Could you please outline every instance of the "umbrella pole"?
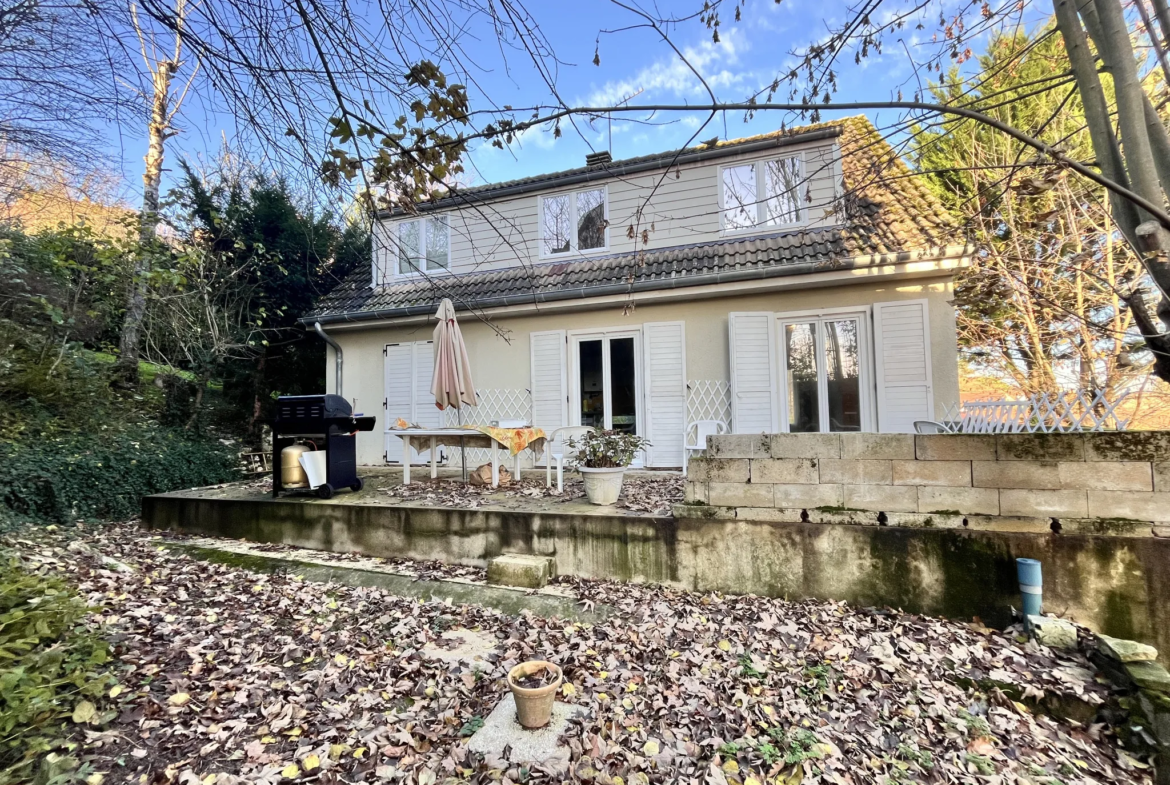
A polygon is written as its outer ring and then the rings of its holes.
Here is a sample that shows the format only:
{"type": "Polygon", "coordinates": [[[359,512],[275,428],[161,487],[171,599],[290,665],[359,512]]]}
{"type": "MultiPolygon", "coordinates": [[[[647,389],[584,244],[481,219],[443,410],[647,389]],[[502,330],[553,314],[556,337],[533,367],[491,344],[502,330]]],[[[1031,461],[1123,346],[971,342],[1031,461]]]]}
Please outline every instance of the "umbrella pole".
{"type": "MultiPolygon", "coordinates": [[[[465,483],[468,481],[468,475],[466,455],[466,446],[465,437],[461,435],[461,448],[462,470],[462,476],[465,483]]],[[[459,425],[463,426],[462,410],[461,406],[457,408],[459,425]]]]}

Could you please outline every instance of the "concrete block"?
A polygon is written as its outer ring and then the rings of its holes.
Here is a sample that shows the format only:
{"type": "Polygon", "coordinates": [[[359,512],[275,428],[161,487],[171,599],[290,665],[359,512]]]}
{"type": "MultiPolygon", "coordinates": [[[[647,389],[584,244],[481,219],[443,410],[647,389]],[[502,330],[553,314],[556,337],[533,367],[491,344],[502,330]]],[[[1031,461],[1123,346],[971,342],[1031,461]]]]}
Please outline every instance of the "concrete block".
{"type": "Polygon", "coordinates": [[[1024,434],[1001,434],[997,436],[997,459],[1001,461],[1077,461],[1084,460],[1084,440],[1082,434],[1040,433],[1028,433],[1024,434]]]}
{"type": "Polygon", "coordinates": [[[727,507],[719,507],[708,504],[694,504],[680,503],[672,506],[672,513],[676,519],[696,521],[713,520],[735,520],[735,509],[727,507]]]}
{"type": "Polygon", "coordinates": [[[772,434],[769,438],[769,449],[770,457],[780,459],[829,458],[841,458],[841,435],[834,433],[825,434],[813,433],[787,433],[785,434],[772,434]]]}
{"type": "Polygon", "coordinates": [[[490,584],[528,588],[532,589],[544,587],[555,573],[553,558],[520,554],[503,554],[488,561],[487,579],[490,584]]]}
{"type": "Polygon", "coordinates": [[[559,755],[569,755],[569,747],[558,745],[558,740],[568,732],[571,719],[586,711],[585,707],[554,701],[550,722],[542,728],[534,730],[522,728],[517,720],[515,698],[511,692],[507,691],[491,713],[485,718],[482,727],[467,740],[467,749],[485,756],[500,757],[507,753],[507,760],[517,764],[540,765],[559,755]]]}
{"type": "Polygon", "coordinates": [[[815,484],[820,482],[818,464],[817,459],[770,459],[752,459],[750,463],[750,481],[754,483],[776,483],[815,484]]]}
{"type": "Polygon", "coordinates": [[[749,468],[749,459],[745,458],[732,459],[716,458],[698,458],[689,460],[687,470],[687,479],[698,481],[731,482],[748,482],[750,477],[749,468]]]}
{"type": "Polygon", "coordinates": [[[892,463],[893,485],[921,486],[925,485],[958,487],[971,485],[971,463],[967,461],[932,461],[896,460],[892,463]]]}
{"type": "Polygon", "coordinates": [[[696,503],[709,504],[709,485],[706,481],[698,482],[688,480],[684,487],[684,501],[690,503],[696,503]]]}
{"type": "Polygon", "coordinates": [[[1000,511],[999,491],[992,489],[986,489],[958,486],[917,486],[918,511],[923,513],[956,511],[961,514],[999,515],[1000,511]]]}
{"type": "Polygon", "coordinates": [[[1088,515],[1097,518],[1122,518],[1142,521],[1159,522],[1170,522],[1170,493],[1148,493],[1129,491],[1100,491],[1088,490],[1088,515]]]}
{"type": "Polygon", "coordinates": [[[741,507],[735,509],[735,516],[736,520],[764,522],[800,523],[801,517],[799,509],[741,507]]]}
{"type": "Polygon", "coordinates": [[[820,482],[825,483],[872,485],[892,485],[892,462],[887,460],[866,460],[822,459],[819,462],[820,482]]]}
{"type": "Polygon", "coordinates": [[[1152,465],[1147,461],[1134,462],[1062,462],[1058,463],[1061,487],[1075,489],[1119,491],[1138,491],[1153,492],[1152,465]]]}
{"type": "Polygon", "coordinates": [[[1170,492],[1170,461],[1153,462],[1153,477],[1154,491],[1159,492],[1170,492]]]}
{"type": "Polygon", "coordinates": [[[725,434],[708,437],[707,458],[718,458],[745,459],[757,457],[770,457],[768,450],[768,442],[769,436],[764,434],[725,434]]]}
{"type": "Polygon", "coordinates": [[[915,456],[915,436],[911,434],[849,433],[845,433],[840,435],[842,440],[842,458],[850,459],[903,460],[913,460],[915,456]]]}
{"type": "Polygon", "coordinates": [[[916,487],[887,485],[843,485],[843,507],[870,510],[877,512],[918,512],[918,495],[916,487]]]}
{"type": "Polygon", "coordinates": [[[1001,489],[999,493],[1000,497],[1000,514],[1005,515],[1051,517],[1087,517],[1088,511],[1087,492],[1074,490],[1001,489]]]}
{"type": "Polygon", "coordinates": [[[1131,640],[1115,638],[1101,634],[1097,634],[1097,648],[1099,652],[1117,662],[1124,663],[1153,661],[1157,659],[1158,652],[1155,647],[1131,640]]]}
{"type": "Polygon", "coordinates": [[[1170,431],[1123,431],[1121,432],[1092,432],[1083,434],[1085,449],[1085,461],[1155,461],[1166,460],[1170,453],[1170,431]]]}
{"type": "Polygon", "coordinates": [[[798,508],[802,509],[822,507],[842,507],[842,486],[834,484],[813,485],[797,484],[775,484],[774,489],[775,506],[781,508],[798,508]]]}
{"type": "Polygon", "coordinates": [[[970,460],[992,461],[996,459],[996,441],[994,435],[967,434],[924,434],[915,436],[916,456],[918,460],[970,460]]]}
{"type": "Polygon", "coordinates": [[[712,482],[709,486],[709,494],[708,503],[715,506],[736,507],[774,507],[773,485],[769,484],[747,483],[734,483],[712,482]]]}
{"type": "Polygon", "coordinates": [[[977,487],[994,488],[1044,489],[1061,489],[1061,483],[1058,462],[1051,461],[973,461],[972,465],[973,485],[977,487]]]}
{"type": "Polygon", "coordinates": [[[973,531],[992,531],[1018,533],[1047,534],[1051,532],[1051,518],[969,514],[963,518],[967,521],[966,529],[973,531]]]}

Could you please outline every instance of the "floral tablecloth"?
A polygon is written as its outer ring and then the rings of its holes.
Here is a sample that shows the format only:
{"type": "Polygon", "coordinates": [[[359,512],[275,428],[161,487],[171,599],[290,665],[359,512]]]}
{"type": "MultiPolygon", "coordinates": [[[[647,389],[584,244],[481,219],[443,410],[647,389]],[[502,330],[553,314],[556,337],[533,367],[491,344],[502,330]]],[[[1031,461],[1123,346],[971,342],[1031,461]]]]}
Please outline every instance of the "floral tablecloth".
{"type": "Polygon", "coordinates": [[[547,437],[543,429],[534,427],[514,428],[503,428],[485,425],[476,425],[452,426],[451,431],[465,430],[475,433],[466,437],[445,433],[439,436],[431,436],[425,433],[429,430],[398,417],[394,427],[388,433],[426,440],[433,438],[436,445],[451,446],[464,446],[468,448],[487,448],[492,446],[493,440],[507,448],[510,455],[514,456],[524,449],[532,449],[538,460],[542,456],[547,437]],[[410,432],[417,429],[421,432],[416,437],[410,432]]]}

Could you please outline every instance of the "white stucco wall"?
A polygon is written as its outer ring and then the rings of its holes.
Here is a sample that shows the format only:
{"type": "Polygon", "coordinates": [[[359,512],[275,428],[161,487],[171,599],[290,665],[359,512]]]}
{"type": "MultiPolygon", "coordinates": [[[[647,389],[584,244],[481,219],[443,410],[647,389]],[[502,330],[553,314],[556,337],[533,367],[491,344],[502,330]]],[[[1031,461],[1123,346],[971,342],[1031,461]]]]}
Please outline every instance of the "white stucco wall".
{"type": "MultiPolygon", "coordinates": [[[[631,314],[623,315],[620,301],[595,310],[563,310],[551,305],[534,312],[493,314],[491,326],[468,312],[459,314],[477,388],[529,389],[530,385],[529,333],[537,331],[637,327],[646,322],[685,321],[688,380],[729,379],[728,314],[734,311],[798,312],[821,308],[865,306],[880,302],[914,299],[928,299],[933,387],[936,411],[958,400],[957,345],[950,276],[869,282],[859,284],[754,293],[708,299],[638,304],[631,314]]],[[[344,350],[344,396],[357,402],[355,410],[378,416],[375,431],[358,435],[358,461],[364,465],[382,464],[384,444],[383,379],[383,348],[386,344],[430,339],[435,324],[431,322],[394,326],[334,325],[327,328],[344,350]]],[[[327,391],[334,392],[333,353],[329,349],[327,360],[327,391]]]]}

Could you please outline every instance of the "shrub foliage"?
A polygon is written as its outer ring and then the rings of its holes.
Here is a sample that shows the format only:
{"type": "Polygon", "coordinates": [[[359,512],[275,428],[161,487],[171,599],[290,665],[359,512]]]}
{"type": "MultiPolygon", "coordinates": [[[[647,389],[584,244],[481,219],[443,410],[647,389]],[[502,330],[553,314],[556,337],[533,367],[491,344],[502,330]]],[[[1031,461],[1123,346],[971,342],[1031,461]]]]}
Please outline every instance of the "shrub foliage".
{"type": "Polygon", "coordinates": [[[72,721],[99,724],[112,718],[112,712],[102,713],[98,707],[116,681],[109,669],[110,649],[106,640],[84,623],[89,609],[62,580],[28,572],[14,559],[0,556],[0,773],[0,784],[27,779],[32,764],[53,746],[72,721]]]}
{"type": "Polygon", "coordinates": [[[178,431],[154,428],[142,428],[89,436],[72,435],[0,446],[0,512],[33,519],[63,523],[79,519],[126,519],[138,513],[142,496],[151,494],[230,481],[239,478],[236,450],[217,441],[187,438],[178,431]]]}

